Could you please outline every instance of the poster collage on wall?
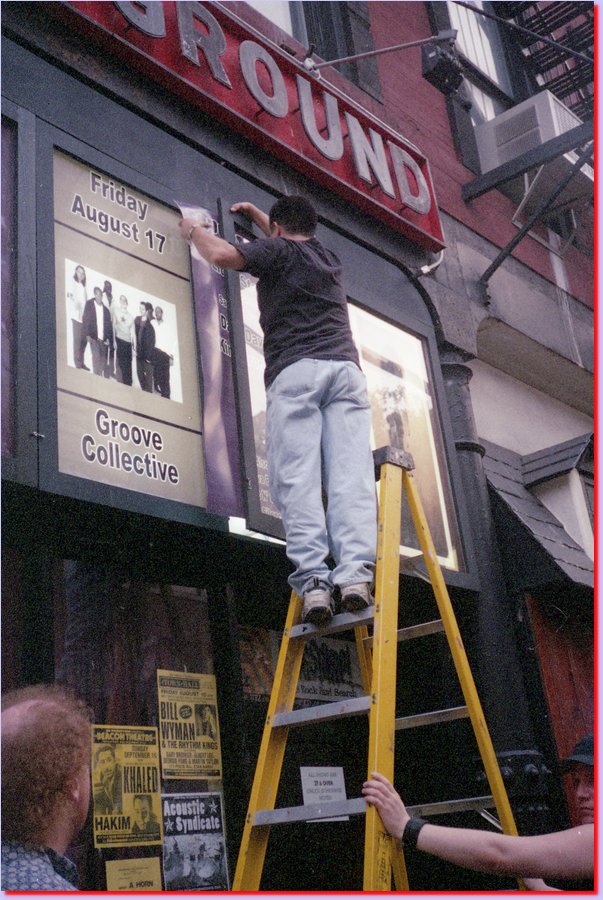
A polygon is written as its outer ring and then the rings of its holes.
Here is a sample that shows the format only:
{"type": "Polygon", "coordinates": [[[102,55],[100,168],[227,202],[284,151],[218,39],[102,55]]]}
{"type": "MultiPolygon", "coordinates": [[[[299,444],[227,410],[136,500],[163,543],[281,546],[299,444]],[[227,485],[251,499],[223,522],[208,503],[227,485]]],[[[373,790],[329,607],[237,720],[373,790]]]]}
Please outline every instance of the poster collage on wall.
{"type": "MultiPolygon", "coordinates": [[[[226,853],[222,785],[222,762],[215,675],[157,670],[158,702],[158,727],[146,727],[92,724],[92,790],[94,846],[98,849],[163,846],[163,889],[178,891],[229,890],[229,880],[226,853]],[[162,792],[162,781],[203,781],[204,791],[162,792]]],[[[108,860],[106,864],[107,890],[163,890],[158,856],[139,859],[108,860]]]]}

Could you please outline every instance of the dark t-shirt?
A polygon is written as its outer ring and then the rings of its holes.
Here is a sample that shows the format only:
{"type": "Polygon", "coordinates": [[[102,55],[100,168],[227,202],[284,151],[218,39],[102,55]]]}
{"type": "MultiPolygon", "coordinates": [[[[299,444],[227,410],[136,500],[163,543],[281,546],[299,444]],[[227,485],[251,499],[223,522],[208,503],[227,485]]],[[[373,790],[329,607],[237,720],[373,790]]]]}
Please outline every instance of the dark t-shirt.
{"type": "Polygon", "coordinates": [[[359,359],[350,328],[346,297],[341,282],[342,267],[338,257],[315,238],[300,241],[281,238],[268,238],[235,245],[245,260],[244,270],[260,280],[257,287],[261,326],[264,334],[265,382],[266,388],[284,368],[303,358],[338,360],[349,360],[359,366],[359,359]]]}

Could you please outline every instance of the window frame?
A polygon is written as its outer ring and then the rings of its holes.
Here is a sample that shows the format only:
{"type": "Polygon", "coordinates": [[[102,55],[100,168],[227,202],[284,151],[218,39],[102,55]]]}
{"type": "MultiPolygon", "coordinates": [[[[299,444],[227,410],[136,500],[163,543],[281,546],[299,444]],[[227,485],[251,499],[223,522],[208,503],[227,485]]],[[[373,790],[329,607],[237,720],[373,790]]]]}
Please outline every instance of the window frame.
{"type": "MultiPolygon", "coordinates": [[[[39,426],[44,436],[38,463],[39,487],[48,492],[139,513],[154,515],[172,521],[226,530],[226,520],[200,507],[64,473],[59,470],[58,451],[58,399],[56,351],[55,244],[54,221],[53,170],[55,149],[87,165],[91,165],[174,209],[173,191],[115,158],[48,123],[38,120],[36,136],[37,161],[36,168],[38,191],[37,201],[38,285],[38,364],[40,373],[45,372],[47,376],[37,382],[40,405],[39,426]]],[[[198,379],[201,387],[202,376],[196,347],[198,379]]]]}
{"type": "MultiPolygon", "coordinates": [[[[328,221],[319,223],[319,234],[342,259],[346,284],[355,286],[355,294],[349,297],[350,303],[417,337],[423,343],[437,422],[442,442],[443,458],[441,462],[449,483],[450,513],[455,517],[461,568],[457,571],[441,566],[447,584],[477,590],[476,569],[469,516],[465,504],[460,471],[441,369],[434,325],[429,314],[422,289],[396,261],[381,257],[376,250],[355,243],[351,236],[337,234],[328,221]],[[384,290],[375,293],[366,286],[366,252],[370,254],[372,283],[380,281],[377,267],[384,266],[383,273],[387,274],[386,283],[396,276],[407,282],[408,294],[393,295],[384,290]],[[355,255],[350,253],[353,245],[359,252],[355,255]],[[329,230],[326,235],[321,226],[329,230]]],[[[236,378],[235,385],[243,461],[243,480],[247,490],[247,524],[249,529],[281,539],[285,537],[280,521],[262,512],[260,506],[254,430],[242,303],[238,271],[229,271],[227,275],[232,345],[236,378]]],[[[222,216],[221,226],[224,239],[235,243],[237,233],[255,234],[246,220],[229,216],[222,216]]],[[[275,198],[258,191],[251,200],[261,208],[268,209],[275,198]]],[[[223,196],[218,203],[227,211],[231,205],[230,198],[223,196]]]]}
{"type": "MultiPolygon", "coordinates": [[[[469,74],[468,80],[475,84],[478,88],[509,108],[531,96],[537,89],[536,84],[531,84],[520,49],[511,38],[510,30],[498,25],[513,94],[509,95],[494,81],[485,74],[459,50],[458,54],[464,68],[469,74]]],[[[465,108],[456,96],[446,98],[447,107],[455,149],[464,166],[477,175],[482,174],[474,127],[469,110],[465,108]]],[[[428,4],[428,16],[434,33],[452,28],[447,2],[432,0],[428,4]]]]}
{"type": "Polygon", "coordinates": [[[35,116],[3,97],[2,116],[15,124],[16,130],[15,180],[16,184],[15,224],[16,228],[16,263],[15,268],[16,284],[13,295],[13,312],[14,332],[13,339],[12,424],[14,431],[14,454],[2,456],[2,478],[34,487],[38,479],[38,443],[46,438],[38,420],[37,371],[37,321],[35,276],[37,261],[35,176],[35,116]]]}

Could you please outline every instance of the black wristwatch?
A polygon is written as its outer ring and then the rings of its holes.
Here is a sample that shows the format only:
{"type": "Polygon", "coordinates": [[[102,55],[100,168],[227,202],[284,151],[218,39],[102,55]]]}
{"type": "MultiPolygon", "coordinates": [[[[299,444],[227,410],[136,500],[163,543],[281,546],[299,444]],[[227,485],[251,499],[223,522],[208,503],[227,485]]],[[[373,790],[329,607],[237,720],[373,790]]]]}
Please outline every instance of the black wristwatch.
{"type": "Polygon", "coordinates": [[[427,820],[417,817],[410,817],[406,824],[400,839],[400,844],[405,848],[409,848],[416,849],[418,836],[424,825],[428,824],[427,820]]]}

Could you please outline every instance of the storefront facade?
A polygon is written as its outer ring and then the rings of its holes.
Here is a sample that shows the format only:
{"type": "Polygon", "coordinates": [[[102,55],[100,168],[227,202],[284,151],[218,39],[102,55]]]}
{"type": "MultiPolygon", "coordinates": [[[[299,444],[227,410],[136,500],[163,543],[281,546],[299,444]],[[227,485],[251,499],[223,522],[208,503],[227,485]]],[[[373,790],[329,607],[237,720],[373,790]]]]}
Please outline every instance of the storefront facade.
{"type": "MultiPolygon", "coordinates": [[[[197,860],[197,887],[224,889],[232,876],[288,592],[281,526],[267,490],[262,345],[252,278],[210,269],[190,254],[176,227],[182,211],[209,210],[217,231],[233,242],[257,236],[228,212],[233,202],[248,199],[264,210],[281,194],[305,193],[320,211],[320,237],[342,258],[355,337],[371,395],[375,447],[390,443],[413,452],[419,488],[471,657],[495,744],[511,770],[510,792],[529,828],[562,821],[567,812],[558,786],[543,774],[573,735],[561,728],[553,702],[550,609],[560,594],[584,642],[579,665],[582,696],[565,700],[575,711],[575,731],[592,725],[588,638],[592,609],[592,565],[574,531],[563,560],[541,541],[512,576],[513,547],[524,537],[499,478],[502,464],[523,474],[530,454],[576,439],[590,430],[587,359],[590,323],[585,280],[566,285],[563,323],[551,320],[538,341],[536,318],[556,290],[537,242],[510,260],[507,279],[489,314],[479,305],[468,274],[503,241],[502,212],[491,202],[481,231],[442,194],[433,171],[430,137],[406,136],[392,104],[378,117],[376,100],[338,76],[318,81],[283,44],[273,25],[244,4],[5,3],[3,58],[3,297],[3,493],[4,499],[3,686],[57,680],[79,689],[93,708],[100,740],[130,747],[133,729],[156,729],[162,777],[153,790],[167,824],[166,803],[214,804],[197,860]],[[507,401],[517,375],[510,361],[531,351],[533,373],[517,389],[519,425],[511,443],[497,437],[490,391],[507,401]],[[571,373],[581,397],[535,397],[546,356],[553,351],[561,385],[571,373]],[[521,429],[537,402],[545,415],[556,407],[562,433],[542,424],[543,441],[525,442],[521,429]],[[180,720],[177,705],[213,709],[213,722],[180,720]],[[515,279],[526,296],[523,312],[507,302],[515,279]],[[149,328],[164,357],[141,352],[149,328]],[[445,262],[434,277],[421,277],[443,249],[445,262]],[[529,649],[533,633],[539,641],[536,659],[529,649]],[[528,577],[542,554],[538,579],[528,577]],[[526,764],[538,775],[526,784],[526,764]]],[[[355,890],[361,881],[362,822],[339,823],[333,837],[293,826],[274,837],[263,888],[355,890]],[[300,844],[310,862],[299,870],[300,844]]],[[[129,847],[117,823],[101,823],[93,812],[75,852],[86,888],[102,890],[114,884],[110,862],[159,859],[165,889],[187,888],[176,855],[190,846],[173,835],[129,847]]],[[[300,767],[337,770],[349,797],[358,796],[365,769],[364,724],[354,720],[318,735],[294,735],[284,777],[282,804],[301,803],[300,767]]],[[[418,801],[470,791],[479,772],[470,736],[461,730],[452,737],[401,735],[397,751],[412,767],[418,801]],[[451,758],[465,778],[450,784],[451,758]]],[[[315,640],[304,670],[300,700],[308,703],[361,690],[352,643],[315,640]]],[[[456,698],[456,685],[443,648],[437,646],[399,660],[409,713],[456,698]]],[[[418,621],[431,604],[429,586],[409,568],[418,544],[404,517],[401,554],[401,620],[418,621]]],[[[543,509],[559,501],[553,485],[589,468],[588,441],[538,481],[543,509]]],[[[414,882],[430,887],[448,875],[418,866],[414,882]]],[[[374,41],[388,23],[375,12],[371,25],[374,41]]],[[[458,888],[482,884],[476,876],[460,875],[458,888]]],[[[564,654],[577,644],[570,630],[564,654]]]]}

